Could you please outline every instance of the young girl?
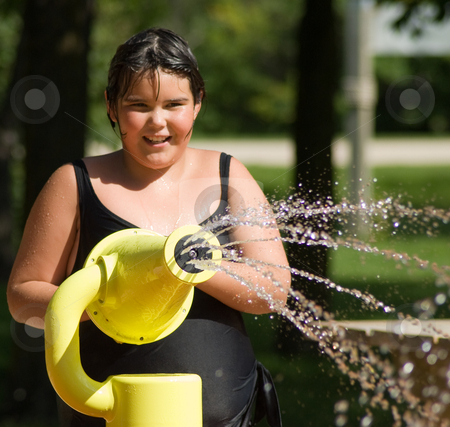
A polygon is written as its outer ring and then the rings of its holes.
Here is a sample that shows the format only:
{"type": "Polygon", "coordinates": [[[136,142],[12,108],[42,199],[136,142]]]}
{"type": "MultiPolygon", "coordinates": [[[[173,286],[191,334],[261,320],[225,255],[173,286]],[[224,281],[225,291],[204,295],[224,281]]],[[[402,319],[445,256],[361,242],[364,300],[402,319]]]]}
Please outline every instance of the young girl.
{"type": "MultiPolygon", "coordinates": [[[[58,286],[70,275],[81,268],[91,249],[106,236],[122,229],[139,227],[167,235],[184,224],[205,224],[229,214],[237,214],[247,208],[259,209],[268,204],[259,187],[242,164],[225,154],[213,151],[193,149],[187,146],[206,91],[195,58],[184,40],[169,30],[149,29],[134,36],[119,47],[111,63],[105,95],[108,115],[113,126],[121,133],[122,149],[103,156],[85,158],[63,166],[54,173],[41,192],[30,214],[8,285],[8,301],[11,313],[16,321],[42,328],[47,305],[58,286]]],[[[265,313],[272,311],[274,303],[284,305],[291,278],[286,269],[267,267],[264,274],[245,263],[222,261],[226,268],[273,296],[271,304],[226,273],[219,272],[195,289],[193,305],[187,318],[175,332],[160,341],[139,346],[119,344],[98,330],[85,313],[80,322],[80,342],[82,363],[87,374],[97,381],[103,381],[110,375],[144,373],[197,373],[202,377],[204,426],[249,426],[253,408],[256,404],[256,419],[266,415],[272,427],[281,425],[276,398],[269,374],[255,359],[240,312],[265,313]]],[[[219,235],[221,243],[255,241],[236,244],[243,257],[288,266],[277,228],[240,225],[219,235]]],[[[105,426],[104,419],[88,417],[73,410],[60,401],[61,426],[105,426]]]]}

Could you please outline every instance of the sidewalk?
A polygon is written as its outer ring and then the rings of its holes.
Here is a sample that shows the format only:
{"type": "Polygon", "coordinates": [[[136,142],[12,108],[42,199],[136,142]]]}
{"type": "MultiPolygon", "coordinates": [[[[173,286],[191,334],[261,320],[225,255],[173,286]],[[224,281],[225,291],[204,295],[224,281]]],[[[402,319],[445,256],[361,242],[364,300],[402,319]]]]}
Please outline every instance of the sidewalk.
{"type": "MultiPolygon", "coordinates": [[[[441,139],[433,138],[429,140],[413,138],[378,138],[371,141],[367,144],[367,165],[370,167],[382,165],[450,165],[450,137],[441,139]]],[[[192,140],[190,146],[200,148],[215,149],[232,155],[247,165],[252,164],[293,167],[295,163],[295,148],[292,140],[285,138],[278,139],[254,139],[212,140],[192,140]]],[[[334,165],[340,167],[347,166],[351,160],[351,150],[350,143],[344,139],[337,139],[332,146],[332,160],[334,165]]]]}

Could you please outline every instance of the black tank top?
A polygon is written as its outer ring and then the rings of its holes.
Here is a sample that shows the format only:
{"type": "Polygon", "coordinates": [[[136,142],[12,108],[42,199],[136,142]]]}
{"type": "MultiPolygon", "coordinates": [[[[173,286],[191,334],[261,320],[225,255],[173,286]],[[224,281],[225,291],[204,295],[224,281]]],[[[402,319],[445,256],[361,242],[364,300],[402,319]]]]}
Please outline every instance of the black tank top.
{"type": "MultiPolygon", "coordinates": [[[[152,373],[196,373],[202,378],[203,396],[203,427],[233,427],[248,425],[253,401],[260,401],[259,410],[263,416],[267,408],[276,396],[269,373],[256,360],[246,331],[241,313],[227,306],[199,289],[195,289],[192,307],[186,319],[177,330],[165,338],[153,343],[141,345],[119,344],[103,333],[90,321],[82,322],[80,326],[80,350],[83,367],[90,377],[102,383],[109,375],[152,373]],[[272,391],[270,395],[262,399],[255,391],[262,389],[272,391]]],[[[80,225],[80,241],[74,271],[79,270],[90,252],[96,244],[111,233],[136,226],[114,214],[101,203],[94,191],[84,161],[73,161],[79,193],[80,225]]],[[[105,420],[80,414],[60,401],[60,418],[63,426],[105,426],[105,420]]],[[[220,157],[221,198],[218,208],[209,219],[219,218],[225,214],[228,203],[228,184],[230,156],[222,153],[220,157]]],[[[228,235],[224,233],[218,237],[221,242],[229,241],[228,235]]],[[[278,406],[271,409],[272,416],[279,417],[278,406]]],[[[274,426],[281,425],[275,421],[274,426]]]]}

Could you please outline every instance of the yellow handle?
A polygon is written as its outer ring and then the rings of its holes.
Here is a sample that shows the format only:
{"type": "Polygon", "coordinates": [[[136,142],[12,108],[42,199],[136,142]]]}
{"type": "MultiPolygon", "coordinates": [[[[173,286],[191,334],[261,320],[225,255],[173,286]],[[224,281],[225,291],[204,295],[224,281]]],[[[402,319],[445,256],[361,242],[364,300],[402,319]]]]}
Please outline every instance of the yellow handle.
{"type": "Polygon", "coordinates": [[[110,381],[100,383],[90,378],[84,371],[81,364],[79,346],[79,321],[87,305],[98,295],[105,273],[99,264],[78,271],[63,282],[51,300],[46,313],[45,320],[46,363],[49,376],[54,388],[67,404],[78,411],[91,416],[104,418],[108,420],[114,405],[114,398],[110,381]]]}

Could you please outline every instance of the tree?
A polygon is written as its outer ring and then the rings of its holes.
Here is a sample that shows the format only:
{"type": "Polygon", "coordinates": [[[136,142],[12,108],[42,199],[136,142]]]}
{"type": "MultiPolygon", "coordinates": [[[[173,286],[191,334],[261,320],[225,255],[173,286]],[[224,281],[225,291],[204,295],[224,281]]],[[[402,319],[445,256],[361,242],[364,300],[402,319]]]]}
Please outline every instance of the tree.
{"type": "MultiPolygon", "coordinates": [[[[0,181],[2,184],[0,187],[0,282],[5,282],[8,278],[12,265],[14,257],[14,253],[12,241],[14,224],[12,206],[11,173],[10,175],[12,153],[18,144],[18,136],[16,132],[18,121],[11,108],[9,96],[4,95],[0,107],[0,181]]],[[[16,8],[18,3],[12,4],[3,4],[0,9],[2,14],[1,24],[2,26],[2,35],[0,43],[0,67],[2,72],[5,77],[2,81],[6,81],[6,75],[11,67],[12,59],[17,44],[15,34],[19,32],[17,28],[17,17],[19,14],[16,8]]],[[[9,83],[9,88],[5,87],[0,88],[5,94],[9,94],[13,88],[14,77],[18,71],[16,66],[12,73],[12,77],[9,83]]]]}
{"type": "MultiPolygon", "coordinates": [[[[25,76],[37,75],[45,77],[54,83],[60,98],[60,105],[54,116],[42,123],[24,123],[24,137],[26,152],[25,214],[27,214],[39,192],[53,171],[67,161],[83,156],[87,111],[88,53],[93,6],[93,0],[76,1],[72,0],[48,0],[43,2],[27,1],[24,12],[24,35],[25,41],[24,56],[18,59],[25,62],[23,69],[25,76]]],[[[47,102],[54,102],[50,98],[47,102]]]]}
{"type": "MultiPolygon", "coordinates": [[[[7,99],[12,101],[5,104],[6,117],[2,123],[4,129],[18,129],[25,148],[25,218],[41,189],[53,171],[66,162],[83,156],[87,109],[87,74],[89,41],[93,12],[93,0],[46,0],[40,1],[28,0],[23,4],[22,19],[22,33],[7,99]]],[[[49,384],[45,368],[42,342],[34,341],[34,352],[25,342],[29,329],[16,325],[13,333],[15,340],[13,363],[10,373],[14,383],[5,410],[11,415],[22,418],[34,418],[39,414],[54,414],[54,396],[49,384]],[[23,399],[18,399],[13,390],[22,390],[23,399]]],[[[3,177],[8,175],[8,153],[1,159],[0,170],[3,177]]],[[[1,144],[5,151],[5,137],[1,144]]]]}
{"type": "Polygon", "coordinates": [[[394,28],[399,29],[410,24],[412,25],[411,30],[414,35],[420,35],[421,31],[421,25],[424,19],[438,22],[442,21],[450,16],[449,0],[376,0],[376,4],[401,4],[404,8],[403,12],[393,24],[394,28]],[[422,8],[424,6],[431,6],[426,15],[421,14],[422,8]]]}
{"type": "MultiPolygon", "coordinates": [[[[299,77],[298,83],[296,117],[294,128],[294,134],[296,150],[296,180],[300,197],[308,204],[315,207],[324,206],[332,197],[332,178],[331,147],[335,130],[334,98],[338,88],[339,72],[339,56],[340,48],[337,17],[334,0],[307,0],[298,38],[299,44],[298,69],[299,77]]],[[[288,253],[291,267],[323,277],[327,277],[327,249],[322,246],[296,245],[289,248],[288,253]]],[[[301,291],[306,297],[326,306],[327,298],[324,287],[317,285],[312,281],[293,277],[293,287],[301,291]]],[[[330,224],[321,218],[315,216],[310,225],[319,231],[329,231],[330,224]]],[[[288,334],[281,337],[284,350],[291,351],[295,346],[295,334],[288,334]]],[[[300,218],[302,225],[306,225],[304,219],[300,218]]]]}

